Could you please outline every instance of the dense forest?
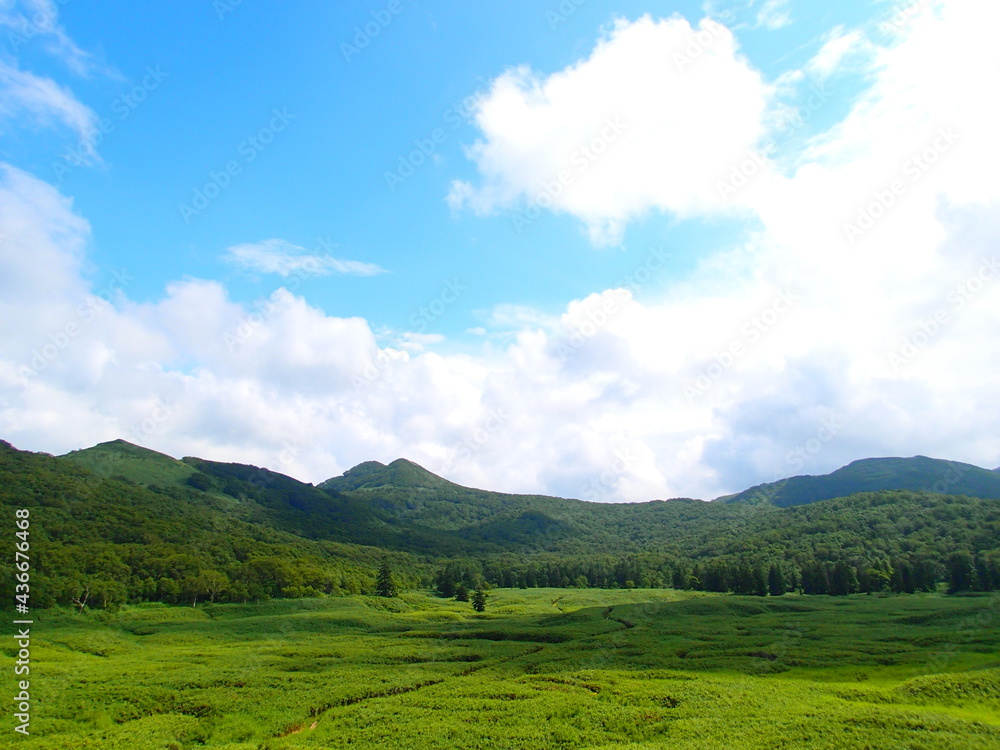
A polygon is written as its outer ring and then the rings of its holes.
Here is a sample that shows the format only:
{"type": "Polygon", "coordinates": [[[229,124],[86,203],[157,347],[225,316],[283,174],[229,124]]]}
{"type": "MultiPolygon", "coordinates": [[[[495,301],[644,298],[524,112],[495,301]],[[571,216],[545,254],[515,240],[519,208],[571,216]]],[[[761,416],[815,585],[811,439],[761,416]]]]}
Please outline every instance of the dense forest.
{"type": "MultiPolygon", "coordinates": [[[[485,587],[672,588],[773,597],[795,590],[809,595],[928,591],[944,585],[949,592],[1000,590],[1000,500],[906,490],[882,490],[782,508],[766,503],[708,503],[683,499],[624,505],[597,504],[559,498],[507,495],[460,487],[403,460],[386,466],[371,462],[317,487],[256,467],[191,459],[181,461],[118,441],[61,457],[25,452],[0,442],[0,500],[10,518],[19,507],[30,513],[31,601],[34,607],[65,605],[114,609],[124,603],[154,601],[184,605],[430,588],[447,597],[485,587]]],[[[4,581],[4,601],[12,601],[13,579],[4,581]]]]}

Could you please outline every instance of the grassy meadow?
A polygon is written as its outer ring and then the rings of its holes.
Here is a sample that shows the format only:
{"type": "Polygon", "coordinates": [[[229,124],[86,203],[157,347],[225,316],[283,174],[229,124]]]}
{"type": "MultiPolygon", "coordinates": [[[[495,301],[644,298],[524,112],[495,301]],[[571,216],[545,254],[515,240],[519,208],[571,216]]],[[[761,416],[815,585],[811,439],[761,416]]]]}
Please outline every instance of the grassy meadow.
{"type": "MultiPolygon", "coordinates": [[[[541,750],[548,748],[731,750],[786,748],[897,750],[997,750],[1000,741],[1000,596],[943,597],[939,595],[755,598],[660,590],[491,590],[486,613],[475,613],[470,605],[410,591],[393,600],[362,596],[189,607],[146,605],[80,615],[61,609],[36,612],[32,644],[32,737],[11,740],[25,749],[120,748],[124,750],[207,747],[240,750],[308,748],[475,748],[541,750]]],[[[5,644],[2,667],[13,673],[13,649],[5,644]]]]}

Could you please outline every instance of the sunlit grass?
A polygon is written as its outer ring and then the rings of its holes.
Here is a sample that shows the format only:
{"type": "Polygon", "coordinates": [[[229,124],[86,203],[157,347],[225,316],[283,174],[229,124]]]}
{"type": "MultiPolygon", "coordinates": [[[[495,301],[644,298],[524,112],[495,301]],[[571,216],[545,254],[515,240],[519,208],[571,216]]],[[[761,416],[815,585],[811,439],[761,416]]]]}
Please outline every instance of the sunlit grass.
{"type": "Polygon", "coordinates": [[[470,605],[411,591],[392,601],[363,596],[185,608],[152,605],[126,608],[116,615],[42,611],[34,627],[32,689],[34,700],[32,737],[17,743],[26,748],[437,748],[771,748],[775,747],[981,750],[1000,748],[1000,634],[992,626],[997,600],[987,597],[949,598],[939,596],[757,599],[654,590],[536,590],[492,590],[486,614],[475,614],[470,605]]]}

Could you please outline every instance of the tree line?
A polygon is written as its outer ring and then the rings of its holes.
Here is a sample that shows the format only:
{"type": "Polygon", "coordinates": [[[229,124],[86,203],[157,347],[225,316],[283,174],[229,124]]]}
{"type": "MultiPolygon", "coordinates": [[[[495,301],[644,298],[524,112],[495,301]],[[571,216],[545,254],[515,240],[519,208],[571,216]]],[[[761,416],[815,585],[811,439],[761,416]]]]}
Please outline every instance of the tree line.
{"type": "Polygon", "coordinates": [[[804,557],[777,560],[720,558],[699,560],[680,560],[654,555],[578,558],[449,560],[439,568],[434,579],[434,587],[441,597],[454,597],[459,589],[480,588],[483,584],[503,588],[668,588],[761,596],[778,596],[791,592],[821,595],[846,595],[858,593],[910,593],[935,590],[944,583],[949,593],[1000,590],[1000,553],[994,551],[975,554],[961,549],[943,560],[907,557],[835,560],[804,557]]]}

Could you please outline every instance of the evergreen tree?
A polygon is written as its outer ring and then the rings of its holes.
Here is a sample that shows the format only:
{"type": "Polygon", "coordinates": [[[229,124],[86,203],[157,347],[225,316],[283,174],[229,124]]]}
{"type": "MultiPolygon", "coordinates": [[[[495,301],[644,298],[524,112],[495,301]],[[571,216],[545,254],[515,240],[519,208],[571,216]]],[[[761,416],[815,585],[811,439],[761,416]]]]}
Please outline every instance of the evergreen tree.
{"type": "Polygon", "coordinates": [[[948,560],[949,594],[973,589],[976,581],[974,558],[968,551],[960,551],[952,555],[948,560]]]}
{"type": "Polygon", "coordinates": [[[767,596],[769,588],[768,585],[768,576],[761,564],[755,564],[752,569],[752,587],[751,594],[759,597],[767,596]]]}
{"type": "Polygon", "coordinates": [[[826,567],[821,561],[813,560],[805,566],[802,572],[802,585],[803,593],[811,595],[824,595],[830,593],[830,586],[826,567]]]}
{"type": "Polygon", "coordinates": [[[453,573],[447,568],[440,570],[436,578],[436,587],[439,595],[444,598],[450,598],[454,596],[456,587],[453,573]]]}
{"type": "Polygon", "coordinates": [[[781,568],[776,564],[771,564],[768,575],[768,591],[771,596],[781,596],[785,594],[787,590],[786,582],[781,568]]]}
{"type": "Polygon", "coordinates": [[[912,570],[908,562],[904,559],[898,559],[893,562],[893,569],[891,579],[891,587],[894,592],[899,593],[912,593],[916,590],[912,570]]]}
{"type": "Polygon", "coordinates": [[[681,590],[686,589],[689,583],[689,578],[682,567],[678,565],[673,572],[673,588],[681,590]]]}
{"type": "Polygon", "coordinates": [[[383,560],[378,575],[376,586],[376,594],[382,597],[391,598],[398,596],[398,590],[395,582],[393,579],[391,570],[387,560],[383,560]]]}
{"type": "Polygon", "coordinates": [[[847,595],[859,592],[859,583],[856,572],[853,566],[843,561],[838,561],[834,566],[833,573],[830,582],[830,593],[834,595],[847,595]]]}
{"type": "Polygon", "coordinates": [[[472,598],[472,605],[475,611],[480,612],[484,612],[486,607],[487,593],[481,588],[476,590],[472,598]]]}
{"type": "Polygon", "coordinates": [[[455,588],[455,600],[461,602],[469,602],[468,590],[464,582],[459,582],[455,588]]]}

